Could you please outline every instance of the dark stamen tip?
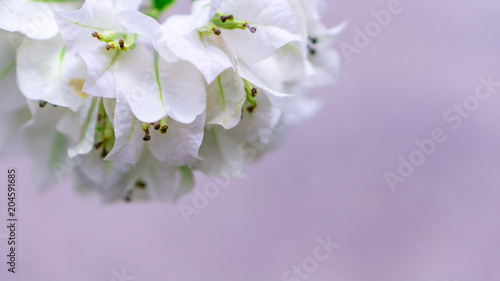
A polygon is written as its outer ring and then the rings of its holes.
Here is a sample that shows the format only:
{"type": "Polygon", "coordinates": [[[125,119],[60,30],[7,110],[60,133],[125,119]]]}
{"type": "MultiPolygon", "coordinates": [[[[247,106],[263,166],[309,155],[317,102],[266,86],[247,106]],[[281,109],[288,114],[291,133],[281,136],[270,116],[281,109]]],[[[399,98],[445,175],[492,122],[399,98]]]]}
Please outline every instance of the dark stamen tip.
{"type": "Polygon", "coordinates": [[[253,113],[253,112],[255,108],[253,106],[249,106],[248,108],[247,106],[247,110],[249,113],[253,113]]]}
{"type": "Polygon", "coordinates": [[[44,101],[40,101],[39,103],[39,107],[41,108],[45,107],[48,102],[44,101]]]}
{"type": "Polygon", "coordinates": [[[146,188],[146,183],[144,181],[140,180],[138,180],[135,185],[135,187],[142,189],[146,188]]]}
{"type": "Polygon", "coordinates": [[[310,40],[312,44],[317,44],[318,43],[318,39],[315,37],[309,37],[309,41],[310,40]]]}
{"type": "Polygon", "coordinates": [[[124,198],[124,201],[127,202],[131,202],[132,198],[131,199],[132,191],[133,190],[129,190],[124,198]]]}
{"type": "Polygon", "coordinates": [[[102,151],[101,156],[103,159],[107,156],[108,152],[108,151],[103,147],[102,151]]]}
{"type": "Polygon", "coordinates": [[[166,125],[162,126],[160,130],[161,134],[166,134],[168,129],[168,127],[169,126],[166,125]]]}
{"type": "Polygon", "coordinates": [[[317,51],[316,49],[311,47],[308,45],[307,47],[310,54],[314,56],[315,54],[316,56],[317,51]]]}
{"type": "Polygon", "coordinates": [[[154,129],[157,130],[159,130],[161,128],[161,124],[159,123],[155,123],[154,125],[154,129]]]}
{"type": "Polygon", "coordinates": [[[95,143],[94,146],[95,149],[99,149],[102,145],[104,142],[105,141],[102,141],[95,143]]]}
{"type": "Polygon", "coordinates": [[[248,25],[248,23],[245,23],[244,26],[253,33],[256,33],[257,29],[256,27],[251,27],[253,26],[248,25]]]}
{"type": "Polygon", "coordinates": [[[108,51],[115,48],[115,45],[113,44],[109,44],[107,45],[106,46],[106,50],[108,51]]]}
{"type": "Polygon", "coordinates": [[[252,97],[256,97],[256,96],[258,93],[257,88],[253,87],[251,91],[252,97]]]}
{"type": "Polygon", "coordinates": [[[119,45],[121,50],[124,50],[125,49],[124,40],[125,39],[121,38],[119,40],[119,45]]]}
{"type": "Polygon", "coordinates": [[[145,133],[145,136],[143,138],[144,141],[148,141],[151,140],[151,136],[148,134],[150,133],[148,128],[144,129],[143,129],[145,133]]]}
{"type": "Polygon", "coordinates": [[[100,34],[96,31],[92,33],[92,35],[93,37],[98,39],[99,40],[103,39],[102,38],[100,34]]]}
{"type": "Polygon", "coordinates": [[[219,36],[220,34],[221,36],[221,32],[222,33],[220,29],[218,28],[213,27],[212,29],[215,35],[219,36]]]}
{"type": "Polygon", "coordinates": [[[221,16],[220,19],[224,24],[227,20],[233,20],[234,18],[234,16],[233,15],[230,15],[226,16],[221,16]]]}

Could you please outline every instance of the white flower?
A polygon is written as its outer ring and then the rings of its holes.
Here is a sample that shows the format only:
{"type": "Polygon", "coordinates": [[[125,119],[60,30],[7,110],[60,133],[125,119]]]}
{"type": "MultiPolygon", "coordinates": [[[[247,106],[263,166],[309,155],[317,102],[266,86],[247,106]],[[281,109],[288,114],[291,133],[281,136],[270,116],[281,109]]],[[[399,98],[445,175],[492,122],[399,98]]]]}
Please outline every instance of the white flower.
{"type": "Polygon", "coordinates": [[[128,34],[126,30],[115,15],[129,7],[132,9],[137,8],[139,3],[138,1],[134,1],[134,5],[128,6],[119,1],[106,0],[102,1],[96,0],[87,0],[80,10],[68,12],[55,12],[55,17],[63,40],[68,52],[72,54],[79,53],[82,57],[87,65],[88,71],[87,79],[83,88],[84,92],[91,95],[112,98],[116,98],[115,85],[112,69],[116,61],[122,53],[120,49],[128,48],[135,43],[136,39],[134,34],[128,34]],[[128,41],[123,43],[123,48],[119,44],[120,39],[128,41]],[[103,35],[104,31],[108,31],[103,35]]]}
{"type": "Polygon", "coordinates": [[[169,116],[179,122],[190,123],[205,110],[206,103],[205,86],[200,74],[191,64],[181,61],[169,64],[141,43],[141,40],[151,41],[146,37],[137,34],[133,31],[140,31],[140,27],[145,25],[149,26],[153,19],[144,15],[140,16],[136,13],[126,12],[119,3],[114,4],[109,0],[101,1],[93,0],[86,2],[82,9],[72,12],[61,12],[56,15],[63,39],[68,48],[81,54],[87,65],[88,69],[87,79],[83,88],[84,92],[91,95],[109,98],[116,98],[118,93],[122,94],[128,102],[135,116],[143,122],[155,122],[169,116]],[[135,30],[129,30],[125,27],[130,25],[130,21],[137,21],[135,30]]]}
{"type": "Polygon", "coordinates": [[[296,68],[299,72],[288,72],[288,82],[304,86],[313,87],[323,86],[337,81],[339,75],[340,63],[340,59],[338,53],[330,47],[346,26],[345,22],[328,30],[321,21],[321,11],[324,10],[325,1],[319,0],[289,0],[299,20],[302,39],[301,43],[290,44],[286,46],[279,52],[275,58],[279,60],[279,64],[286,70],[291,69],[291,63],[296,63],[301,66],[296,68]],[[303,60],[299,63],[297,53],[293,50],[299,50],[303,60]],[[308,77],[305,79],[299,79],[299,83],[296,75],[308,77]]]}
{"type": "Polygon", "coordinates": [[[247,62],[255,62],[270,56],[274,51],[290,42],[301,40],[299,33],[297,19],[292,10],[289,4],[286,0],[261,0],[249,1],[223,0],[219,7],[215,16],[210,23],[221,29],[221,35],[231,49],[236,55],[238,59],[247,62]],[[245,28],[249,30],[239,30],[245,28]]]}

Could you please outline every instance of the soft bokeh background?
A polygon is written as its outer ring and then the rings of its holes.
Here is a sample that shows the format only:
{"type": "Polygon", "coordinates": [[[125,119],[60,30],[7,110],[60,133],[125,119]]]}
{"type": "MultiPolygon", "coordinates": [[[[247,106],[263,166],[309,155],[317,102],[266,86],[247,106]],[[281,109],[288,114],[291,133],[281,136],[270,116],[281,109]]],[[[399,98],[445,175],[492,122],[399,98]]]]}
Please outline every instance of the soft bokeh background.
{"type": "MultiPolygon", "coordinates": [[[[135,276],[134,280],[231,281],[282,280],[282,273],[312,254],[317,244],[316,239],[329,237],[341,245],[307,280],[372,281],[497,281],[500,273],[500,88],[454,131],[442,118],[444,112],[474,93],[479,77],[491,75],[500,82],[500,2],[496,0],[467,1],[463,0],[401,1],[404,10],[364,49],[348,63],[343,58],[343,74],[339,84],[312,94],[324,101],[323,110],[314,118],[295,127],[284,145],[246,169],[247,179],[234,180],[187,225],[177,206],[162,204],[121,204],[104,206],[79,197],[72,189],[69,181],[39,194],[31,184],[29,158],[25,155],[2,159],[1,171],[17,166],[19,176],[18,275],[10,279],[5,270],[5,240],[0,243],[0,280],[56,280],[94,281],[127,280],[115,278],[113,270],[135,276]],[[429,138],[434,128],[442,128],[449,138],[392,193],[383,176],[385,171],[396,172],[399,154],[407,158],[416,147],[413,140],[429,138]]],[[[338,42],[352,43],[356,27],[363,28],[372,18],[370,11],[385,9],[389,0],[334,0],[332,8],[325,17],[330,27],[348,18],[350,25],[338,42]]],[[[6,212],[5,192],[1,192],[1,218],[6,212]]],[[[209,179],[198,177],[198,188],[202,189],[209,179]]],[[[193,194],[189,194],[181,202],[192,205],[193,194]]],[[[0,227],[0,234],[6,233],[6,227],[0,227]]]]}

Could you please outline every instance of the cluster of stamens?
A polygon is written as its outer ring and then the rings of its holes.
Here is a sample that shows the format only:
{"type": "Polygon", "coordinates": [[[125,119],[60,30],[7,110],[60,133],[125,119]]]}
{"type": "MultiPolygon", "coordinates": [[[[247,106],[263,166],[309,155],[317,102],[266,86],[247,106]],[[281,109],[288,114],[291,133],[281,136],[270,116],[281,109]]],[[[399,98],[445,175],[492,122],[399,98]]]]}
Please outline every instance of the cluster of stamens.
{"type": "MultiPolygon", "coordinates": [[[[125,39],[121,35],[112,31],[106,31],[101,34],[96,31],[92,33],[92,36],[100,41],[103,41],[107,43],[106,46],[106,50],[109,51],[118,47],[121,51],[127,51],[130,47],[130,41],[128,45],[125,39]]],[[[133,41],[135,40],[135,36],[132,40],[133,41]]],[[[124,37],[128,38],[127,36],[124,37]]]]}
{"type": "Polygon", "coordinates": [[[152,123],[144,123],[142,127],[143,131],[145,132],[145,136],[143,138],[144,141],[148,141],[151,140],[151,137],[149,129],[151,126],[152,125],[154,129],[155,130],[160,132],[160,134],[167,134],[168,128],[169,128],[167,124],[166,126],[167,119],[166,118],[159,121],[160,122],[152,123]]]}

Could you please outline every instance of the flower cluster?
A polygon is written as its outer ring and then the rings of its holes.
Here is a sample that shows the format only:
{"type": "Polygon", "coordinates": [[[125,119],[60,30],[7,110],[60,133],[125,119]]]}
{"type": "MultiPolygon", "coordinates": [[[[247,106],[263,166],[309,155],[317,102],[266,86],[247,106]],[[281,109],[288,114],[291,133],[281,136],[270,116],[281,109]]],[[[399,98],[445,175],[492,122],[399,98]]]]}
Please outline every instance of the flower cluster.
{"type": "Polygon", "coordinates": [[[22,126],[32,148],[36,150],[38,170],[49,167],[58,180],[70,170],[76,173],[81,190],[95,190],[107,201],[152,198],[174,200],[193,189],[194,169],[211,176],[242,177],[241,166],[259,156],[280,141],[288,125],[313,113],[319,104],[304,97],[305,89],[334,82],[338,75],[338,56],[330,45],[343,28],[343,24],[328,30],[321,22],[320,12],[324,3],[320,0],[193,0],[190,15],[170,15],[164,21],[166,9],[173,6],[173,0],[3,0],[0,4],[0,86],[3,99],[1,113],[5,125],[0,133],[2,147],[8,147],[8,133],[22,126]]]}

